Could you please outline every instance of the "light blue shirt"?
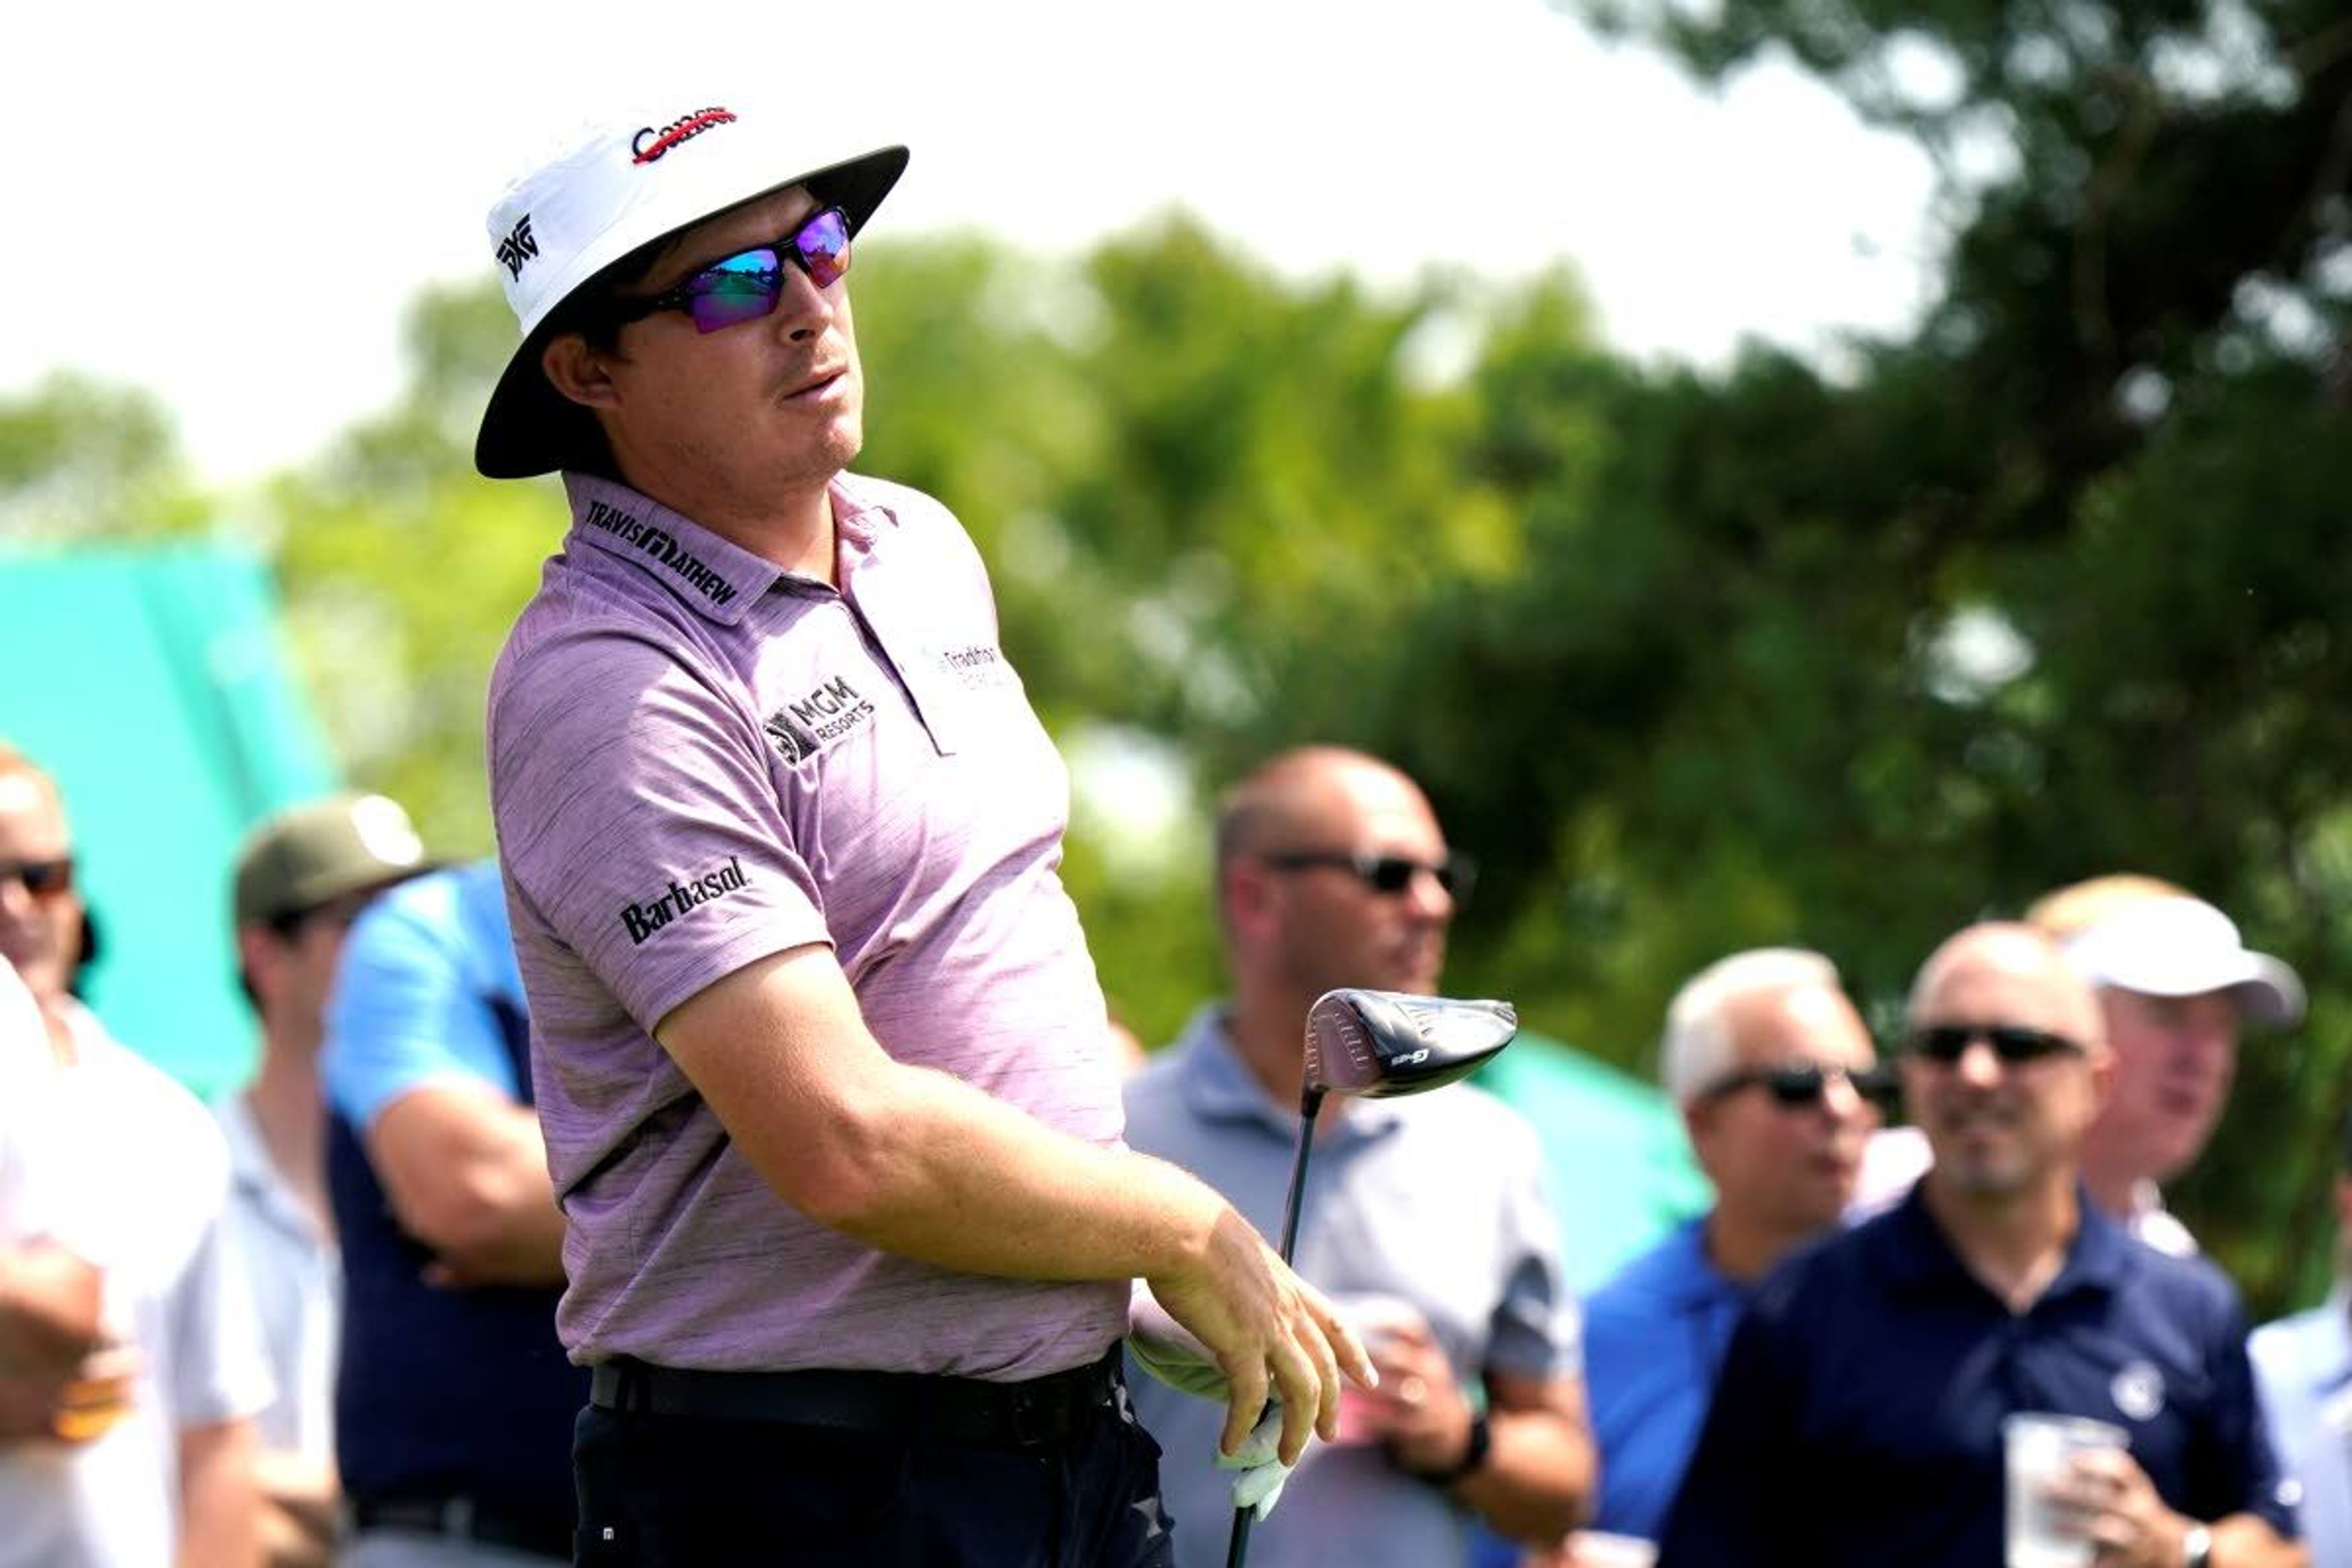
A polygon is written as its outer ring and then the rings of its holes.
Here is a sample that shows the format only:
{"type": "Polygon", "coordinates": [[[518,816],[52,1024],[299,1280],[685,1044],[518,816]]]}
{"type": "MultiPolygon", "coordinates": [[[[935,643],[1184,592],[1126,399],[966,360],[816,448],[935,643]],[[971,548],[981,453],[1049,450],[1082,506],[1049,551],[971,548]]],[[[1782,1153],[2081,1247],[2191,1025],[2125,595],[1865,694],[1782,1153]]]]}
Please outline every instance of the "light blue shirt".
{"type": "Polygon", "coordinates": [[[362,1132],[394,1099],[433,1084],[489,1085],[515,1100],[523,1097],[495,1016],[480,1000],[496,996],[523,1008],[523,989],[508,926],[503,885],[495,861],[481,861],[415,879],[389,889],[373,900],[350,934],[340,961],[320,1066],[324,1093],[331,1107],[362,1132]]]}
{"type": "Polygon", "coordinates": [[[2302,1527],[2314,1568],[2352,1564],[2352,1289],[2340,1285],[2322,1307],[2259,1327],[2250,1337],[2249,1348],[2273,1444],[2284,1470],[2300,1485],[2302,1527]]]}
{"type": "MultiPolygon", "coordinates": [[[[1426,1318],[1465,1388],[1478,1389],[1486,1370],[1549,1380],[1578,1372],[1578,1312],[1562,1282],[1557,1223],[1544,1196],[1539,1141],[1525,1119],[1484,1091],[1461,1084],[1410,1100],[1327,1100],[1310,1163],[1295,1261],[1299,1275],[1346,1307],[1351,1300],[1403,1300],[1426,1318]]],[[[1180,1041],[1127,1083],[1128,1143],[1187,1168],[1218,1189],[1267,1237],[1278,1237],[1298,1121],[1295,1108],[1275,1102],[1234,1054],[1219,1010],[1199,1013],[1180,1041]]],[[[1375,1446],[1311,1443],[1273,1515],[1253,1531],[1251,1568],[1456,1568],[1469,1561],[1469,1516],[1436,1489],[1397,1472],[1375,1446]]],[[[1163,1385],[1129,1364],[1136,1412],[1162,1447],[1162,1497],[1174,1519],[1177,1568],[1213,1568],[1224,1563],[1232,1514],[1231,1475],[1213,1467],[1224,1409],[1163,1385]]]]}
{"type": "Polygon", "coordinates": [[[1656,1541],[1711,1404],[1716,1379],[1747,1296],[1743,1289],[1717,1270],[1705,1254],[1703,1219],[1686,1222],[1592,1294],[1586,1303],[1585,1346],[1587,1384],[1595,1437],[1601,1455],[1601,1494],[1594,1529],[1656,1541]]]}

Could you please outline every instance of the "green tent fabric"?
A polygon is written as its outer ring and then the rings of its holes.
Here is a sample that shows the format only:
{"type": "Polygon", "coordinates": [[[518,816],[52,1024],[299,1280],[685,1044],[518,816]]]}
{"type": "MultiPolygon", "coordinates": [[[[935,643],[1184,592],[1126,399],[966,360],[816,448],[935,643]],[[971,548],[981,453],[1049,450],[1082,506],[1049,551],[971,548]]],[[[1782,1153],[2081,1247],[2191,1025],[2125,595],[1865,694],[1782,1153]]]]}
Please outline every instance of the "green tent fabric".
{"type": "Polygon", "coordinates": [[[1691,1155],[1679,1115],[1661,1090],[1558,1041],[1523,1028],[1511,1047],[1480,1070],[1475,1081],[1518,1110],[1538,1128],[1545,1149],[1548,1192],[1560,1223],[1565,1272],[1571,1289],[1584,1295],[1682,1219],[1704,1211],[1712,1201],[1711,1188],[1691,1155]]]}
{"type": "Polygon", "coordinates": [[[74,828],[80,879],[100,930],[101,953],[89,974],[88,997],[115,1035],[205,1096],[240,1082],[254,1059],[253,1021],[236,984],[228,888],[235,848],[247,826],[271,811],[337,788],[336,773],[315,719],[280,655],[275,595],[262,562],[241,549],[206,547],[0,557],[0,658],[10,675],[0,699],[0,734],[58,779],[74,828]]]}

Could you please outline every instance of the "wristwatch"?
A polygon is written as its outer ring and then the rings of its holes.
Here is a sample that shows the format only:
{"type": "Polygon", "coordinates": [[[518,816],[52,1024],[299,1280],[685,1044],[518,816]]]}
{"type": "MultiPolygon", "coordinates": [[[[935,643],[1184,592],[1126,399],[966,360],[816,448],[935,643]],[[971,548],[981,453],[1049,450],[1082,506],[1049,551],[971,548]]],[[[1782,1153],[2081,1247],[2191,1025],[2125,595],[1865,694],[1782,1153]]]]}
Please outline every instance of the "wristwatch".
{"type": "Polygon", "coordinates": [[[1439,1489],[1448,1488],[1476,1471],[1486,1460],[1492,1443],[1492,1433],[1488,1415],[1484,1410],[1474,1410],[1463,1456],[1454,1465],[1439,1470],[1417,1470],[1411,1472],[1416,1479],[1439,1489]]]}
{"type": "Polygon", "coordinates": [[[2211,1538],[2210,1529],[2204,1523],[2192,1523],[2185,1533],[2183,1540],[2183,1568],[2210,1568],[2211,1538]]]}

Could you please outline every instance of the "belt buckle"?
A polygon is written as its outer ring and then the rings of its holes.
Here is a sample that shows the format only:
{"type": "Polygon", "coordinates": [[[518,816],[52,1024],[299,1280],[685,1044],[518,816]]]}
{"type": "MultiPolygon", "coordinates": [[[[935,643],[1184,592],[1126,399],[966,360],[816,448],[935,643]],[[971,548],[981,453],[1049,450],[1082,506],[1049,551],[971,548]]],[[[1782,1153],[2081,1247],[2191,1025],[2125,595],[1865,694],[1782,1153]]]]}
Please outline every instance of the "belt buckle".
{"type": "Polygon", "coordinates": [[[1023,1385],[1010,1390],[1009,1423],[1013,1442],[1019,1447],[1038,1447],[1052,1441],[1059,1436],[1048,1419],[1053,1407],[1034,1386],[1023,1385]]]}

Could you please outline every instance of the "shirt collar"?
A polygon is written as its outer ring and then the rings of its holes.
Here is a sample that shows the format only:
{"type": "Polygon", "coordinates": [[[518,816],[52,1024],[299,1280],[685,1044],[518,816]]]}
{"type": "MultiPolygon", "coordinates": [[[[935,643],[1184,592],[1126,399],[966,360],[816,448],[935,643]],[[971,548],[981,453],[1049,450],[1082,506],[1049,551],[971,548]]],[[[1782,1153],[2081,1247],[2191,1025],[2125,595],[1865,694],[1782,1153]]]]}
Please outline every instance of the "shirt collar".
{"type": "MultiPolygon", "coordinates": [[[[1225,1005],[1213,1003],[1198,1009],[1179,1038],[1187,1104],[1205,1121],[1253,1122],[1284,1141],[1295,1140],[1301,1118],[1297,1108],[1272,1096],[1242,1059],[1231,1038],[1225,1005]]],[[[1402,1109],[1391,1100],[1328,1096],[1318,1116],[1318,1125],[1333,1128],[1319,1138],[1342,1142],[1374,1138],[1397,1124],[1402,1109]]]]}
{"type": "Polygon", "coordinates": [[[243,1094],[233,1094],[218,1101],[213,1108],[228,1151],[232,1184],[239,1190],[257,1197],[267,1213],[277,1222],[309,1238],[316,1235],[316,1222],[312,1220],[275,1163],[248,1102],[243,1094]]]}
{"type": "Polygon", "coordinates": [[[563,477],[574,520],[570,538],[595,546],[646,573],[707,619],[729,627],[738,624],[754,603],[785,575],[782,569],[624,485],[592,475],[566,471],[563,477]]]}
{"type": "MultiPolygon", "coordinates": [[[[1868,1245],[1878,1266],[1897,1287],[1916,1294],[1931,1295],[1965,1291],[1990,1294],[1960,1258],[1926,1203],[1927,1179],[1916,1183],[1894,1209],[1865,1226],[1868,1245]]],[[[2122,1281],[2129,1261],[2131,1246],[2124,1231],[2104,1215],[2084,1187],[2076,1188],[2077,1227],[2059,1272],[2034,1304],[2056,1300],[2077,1291],[2109,1293],[2122,1281]]]]}
{"type": "Polygon", "coordinates": [[[1748,1289],[1723,1275],[1706,1254],[1706,1215],[1681,1222],[1664,1243],[1669,1267],[1664,1273],[1662,1294],[1670,1307],[1689,1309],[1711,1305],[1729,1295],[1746,1297],[1748,1289]]]}

